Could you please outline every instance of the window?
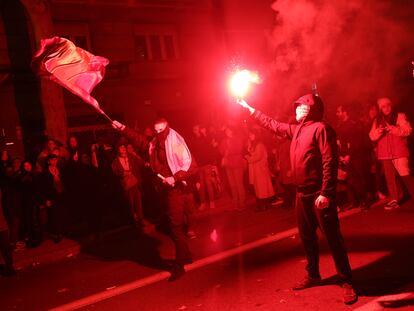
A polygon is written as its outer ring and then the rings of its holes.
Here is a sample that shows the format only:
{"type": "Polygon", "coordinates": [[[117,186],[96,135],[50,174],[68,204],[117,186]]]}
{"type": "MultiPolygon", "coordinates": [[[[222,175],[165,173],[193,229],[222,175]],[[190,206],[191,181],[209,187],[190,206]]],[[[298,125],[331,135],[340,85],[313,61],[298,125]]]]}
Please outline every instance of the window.
{"type": "Polygon", "coordinates": [[[150,38],[150,45],[152,57],[153,58],[151,59],[156,61],[164,59],[161,47],[161,37],[157,35],[151,35],[150,38]]]}
{"type": "Polygon", "coordinates": [[[77,46],[87,51],[91,51],[91,46],[90,42],[89,29],[87,24],[79,23],[57,23],[53,26],[55,27],[56,35],[67,39],[73,42],[77,46]]]}
{"type": "Polygon", "coordinates": [[[173,26],[166,25],[134,25],[135,39],[135,52],[136,60],[141,61],[172,61],[178,59],[178,42],[176,33],[173,26]]]}
{"type": "Polygon", "coordinates": [[[175,50],[174,37],[171,35],[165,35],[164,38],[164,47],[166,59],[170,59],[172,60],[177,59],[176,51],[175,50]]]}
{"type": "Polygon", "coordinates": [[[149,56],[148,54],[148,50],[146,36],[142,35],[138,35],[136,36],[135,37],[135,55],[137,60],[142,61],[148,60],[149,56]]]}
{"type": "Polygon", "coordinates": [[[73,37],[73,41],[75,44],[77,46],[83,49],[87,50],[89,49],[88,45],[88,41],[87,36],[77,35],[73,37]]]}
{"type": "Polygon", "coordinates": [[[73,36],[65,34],[63,35],[59,35],[59,36],[69,40],[76,45],[76,46],[88,51],[90,49],[87,36],[78,35],[74,36],[73,36]]]}

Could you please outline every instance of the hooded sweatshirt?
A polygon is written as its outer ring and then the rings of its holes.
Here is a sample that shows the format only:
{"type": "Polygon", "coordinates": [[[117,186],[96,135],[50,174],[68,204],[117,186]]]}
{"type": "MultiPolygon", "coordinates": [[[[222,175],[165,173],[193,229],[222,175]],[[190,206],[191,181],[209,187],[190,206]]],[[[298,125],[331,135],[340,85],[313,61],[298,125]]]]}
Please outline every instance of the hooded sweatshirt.
{"type": "Polygon", "coordinates": [[[327,197],[334,198],[337,182],[338,160],[338,155],[335,132],[327,123],[322,120],[324,109],[322,100],[317,96],[310,94],[303,96],[294,102],[294,108],[301,104],[305,104],[310,106],[309,114],[298,124],[293,124],[281,123],[266,115],[260,111],[256,110],[253,117],[260,125],[272,131],[278,135],[286,138],[291,139],[290,152],[290,156],[293,182],[296,186],[299,193],[306,194],[312,194],[318,192],[327,197]]]}

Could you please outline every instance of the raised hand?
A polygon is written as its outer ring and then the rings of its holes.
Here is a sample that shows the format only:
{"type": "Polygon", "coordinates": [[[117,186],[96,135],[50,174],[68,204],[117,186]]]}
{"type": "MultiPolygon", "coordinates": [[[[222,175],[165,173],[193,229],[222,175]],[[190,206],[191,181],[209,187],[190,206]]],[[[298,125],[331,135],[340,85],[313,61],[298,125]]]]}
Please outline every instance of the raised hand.
{"type": "Polygon", "coordinates": [[[248,109],[251,115],[252,114],[255,112],[255,108],[254,108],[249,105],[248,105],[246,101],[242,99],[237,99],[236,102],[244,108],[248,109]]]}
{"type": "Polygon", "coordinates": [[[121,131],[125,129],[125,125],[124,125],[118,121],[115,120],[112,122],[112,126],[114,129],[121,130],[121,131]]]}

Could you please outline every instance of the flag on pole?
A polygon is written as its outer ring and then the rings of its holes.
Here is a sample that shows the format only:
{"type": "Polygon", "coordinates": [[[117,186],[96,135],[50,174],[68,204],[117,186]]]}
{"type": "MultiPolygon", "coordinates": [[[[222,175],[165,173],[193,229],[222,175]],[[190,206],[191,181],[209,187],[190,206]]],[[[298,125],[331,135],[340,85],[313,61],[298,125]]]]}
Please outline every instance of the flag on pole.
{"type": "Polygon", "coordinates": [[[58,37],[54,37],[41,40],[41,47],[34,56],[32,62],[32,66],[41,76],[45,76],[59,84],[81,98],[101,113],[104,113],[99,106],[98,102],[90,94],[95,86],[102,80],[105,73],[105,66],[110,62],[106,58],[94,55],[76,46],[70,41],[66,39],[58,37]]]}

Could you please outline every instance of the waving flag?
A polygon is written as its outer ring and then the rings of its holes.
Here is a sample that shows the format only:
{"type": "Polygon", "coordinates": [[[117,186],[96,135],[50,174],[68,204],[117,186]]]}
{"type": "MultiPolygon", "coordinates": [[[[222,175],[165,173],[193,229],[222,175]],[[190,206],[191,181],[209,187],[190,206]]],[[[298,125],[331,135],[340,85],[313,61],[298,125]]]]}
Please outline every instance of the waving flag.
{"type": "Polygon", "coordinates": [[[61,85],[76,95],[80,97],[86,102],[91,105],[102,114],[106,115],[101,109],[97,101],[90,94],[95,86],[102,80],[105,73],[105,66],[110,62],[106,58],[94,55],[76,46],[70,41],[66,39],[57,37],[41,40],[41,46],[39,50],[32,59],[32,66],[40,75],[45,76],[61,85]]]}

